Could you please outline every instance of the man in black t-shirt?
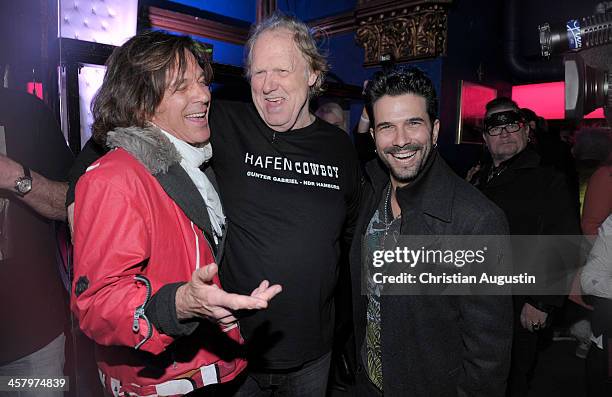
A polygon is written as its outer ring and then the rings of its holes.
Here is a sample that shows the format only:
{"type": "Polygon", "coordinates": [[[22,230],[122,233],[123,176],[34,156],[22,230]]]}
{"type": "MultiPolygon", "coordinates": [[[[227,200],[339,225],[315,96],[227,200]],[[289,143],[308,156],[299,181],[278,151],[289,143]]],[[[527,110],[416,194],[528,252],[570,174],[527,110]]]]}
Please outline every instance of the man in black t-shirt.
{"type": "Polygon", "coordinates": [[[342,250],[350,241],[356,217],[360,175],[357,157],[347,134],[309,113],[309,98],[319,92],[327,66],[305,24],[292,18],[277,14],[256,26],[247,44],[248,52],[246,70],[251,86],[253,104],[213,102],[210,115],[215,168],[228,221],[225,255],[220,266],[221,282],[229,292],[244,293],[257,279],[264,276],[272,282],[283,285],[283,293],[278,295],[265,313],[256,313],[241,320],[241,327],[250,348],[250,366],[238,395],[258,396],[271,394],[286,396],[325,396],[334,329],[334,293],[341,269],[339,265],[342,250]]]}
{"type": "MultiPolygon", "coordinates": [[[[56,262],[56,245],[52,220],[65,220],[66,216],[64,205],[67,184],[63,181],[72,162],[72,156],[54,117],[41,101],[29,94],[0,88],[0,312],[3,324],[0,328],[0,376],[51,378],[63,377],[65,300],[56,262]]],[[[48,395],[64,395],[58,391],[48,395]]]]}

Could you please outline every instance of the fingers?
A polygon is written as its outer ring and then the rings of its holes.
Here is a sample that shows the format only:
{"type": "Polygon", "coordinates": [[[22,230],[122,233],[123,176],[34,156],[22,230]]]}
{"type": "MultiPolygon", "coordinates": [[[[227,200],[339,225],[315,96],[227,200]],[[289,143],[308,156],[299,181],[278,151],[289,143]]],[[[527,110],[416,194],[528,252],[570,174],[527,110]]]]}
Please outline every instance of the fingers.
{"type": "Polygon", "coordinates": [[[251,296],[228,293],[220,289],[212,293],[208,303],[216,307],[212,311],[213,316],[220,324],[228,325],[238,321],[233,312],[244,310],[259,310],[267,308],[269,299],[270,300],[283,290],[280,285],[269,286],[269,282],[265,280],[254,290],[251,296]]]}
{"type": "Polygon", "coordinates": [[[368,81],[367,79],[363,81],[362,88],[362,95],[365,95],[366,89],[368,85],[369,81],[369,79],[368,81]]]}
{"type": "Polygon", "coordinates": [[[220,306],[233,311],[240,310],[255,310],[267,308],[268,304],[266,300],[257,297],[228,293],[220,289],[210,296],[209,303],[215,306],[220,306]]]}
{"type": "Polygon", "coordinates": [[[522,327],[526,329],[530,330],[530,325],[528,321],[526,319],[524,315],[521,315],[520,320],[522,327]]]}
{"type": "MultiPolygon", "coordinates": [[[[202,268],[198,269],[193,273],[192,280],[187,285],[189,287],[189,299],[177,299],[177,312],[180,304],[181,313],[192,313],[201,317],[206,317],[214,321],[222,324],[229,325],[237,321],[234,312],[245,310],[260,310],[268,307],[268,301],[282,291],[281,285],[272,285],[266,280],[262,281],[258,287],[254,289],[250,296],[226,292],[217,285],[213,283],[213,278],[218,273],[218,268],[216,264],[212,263],[202,268]],[[182,301],[191,302],[191,304],[186,304],[182,301]],[[182,308],[187,305],[187,309],[182,308]]],[[[177,296],[182,297],[184,293],[179,296],[177,291],[177,296]]]]}
{"type": "Polygon", "coordinates": [[[265,280],[261,282],[259,286],[255,289],[253,291],[251,294],[251,296],[255,296],[255,297],[267,288],[268,288],[269,284],[270,283],[266,280],[265,280]]]}
{"type": "Polygon", "coordinates": [[[468,170],[466,178],[468,180],[472,179],[472,178],[480,169],[480,164],[477,164],[474,166],[469,170],[468,170]]]}
{"type": "Polygon", "coordinates": [[[521,325],[526,329],[531,332],[537,331],[544,327],[543,323],[537,320],[525,318],[521,318],[521,325]]]}
{"type": "Polygon", "coordinates": [[[540,330],[546,326],[547,314],[536,309],[530,310],[530,307],[525,307],[522,312],[520,318],[521,325],[526,329],[531,332],[540,330]]]}
{"type": "Polygon", "coordinates": [[[276,284],[264,289],[253,295],[268,302],[273,298],[279,293],[282,291],[282,287],[280,285],[276,284]]]}
{"type": "Polygon", "coordinates": [[[282,287],[278,284],[270,286],[269,280],[263,280],[260,284],[251,294],[252,297],[255,297],[269,301],[275,296],[282,291],[282,287]]]}
{"type": "Polygon", "coordinates": [[[269,286],[269,281],[265,280],[252,292],[251,296],[229,293],[219,289],[217,294],[211,297],[211,303],[215,305],[221,306],[233,311],[240,310],[257,310],[267,308],[269,301],[283,290],[279,284],[269,286]]]}
{"type": "Polygon", "coordinates": [[[204,267],[197,269],[193,274],[192,278],[197,281],[208,284],[212,282],[214,277],[218,271],[218,267],[214,262],[204,267]]]}

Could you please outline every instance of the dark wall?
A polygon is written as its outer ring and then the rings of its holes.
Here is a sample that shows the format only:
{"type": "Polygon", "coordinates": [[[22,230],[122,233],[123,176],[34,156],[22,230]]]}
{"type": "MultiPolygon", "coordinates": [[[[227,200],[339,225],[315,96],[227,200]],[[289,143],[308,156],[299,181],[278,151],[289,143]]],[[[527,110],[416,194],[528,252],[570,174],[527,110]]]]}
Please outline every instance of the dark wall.
{"type": "Polygon", "coordinates": [[[310,0],[306,1],[300,0],[277,0],[277,8],[286,13],[294,15],[304,21],[309,21],[345,12],[349,12],[353,10],[357,4],[357,0],[310,0]]]}
{"type": "Polygon", "coordinates": [[[49,53],[43,40],[49,23],[42,13],[49,12],[46,0],[31,0],[29,1],[6,1],[0,2],[0,42],[0,70],[4,70],[4,65],[10,64],[11,72],[10,86],[17,89],[23,89],[26,81],[31,80],[33,68],[40,80],[45,55],[49,53]]]}
{"type": "Polygon", "coordinates": [[[501,54],[502,42],[502,30],[500,22],[502,15],[502,2],[487,0],[459,0],[454,3],[449,12],[448,27],[447,55],[442,57],[442,87],[438,94],[440,99],[440,116],[441,128],[438,140],[441,152],[444,157],[459,174],[463,174],[482,154],[482,145],[467,144],[455,145],[458,121],[459,82],[462,80],[475,82],[497,88],[500,93],[508,92],[510,87],[506,82],[507,78],[501,54]]]}
{"type": "Polygon", "coordinates": [[[20,90],[25,90],[27,82],[33,80],[33,72],[37,82],[42,82],[45,96],[45,100],[48,104],[54,102],[49,99],[55,97],[57,90],[55,80],[58,52],[56,47],[57,25],[57,0],[29,0],[27,1],[0,1],[0,81],[6,65],[10,65],[9,87],[20,90]]]}

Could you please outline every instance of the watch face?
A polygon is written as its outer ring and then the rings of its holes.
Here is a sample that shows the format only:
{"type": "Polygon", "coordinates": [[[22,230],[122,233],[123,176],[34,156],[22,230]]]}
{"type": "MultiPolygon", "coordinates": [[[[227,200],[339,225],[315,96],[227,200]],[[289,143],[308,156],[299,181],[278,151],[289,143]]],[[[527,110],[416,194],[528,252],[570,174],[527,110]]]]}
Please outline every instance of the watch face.
{"type": "Polygon", "coordinates": [[[19,193],[24,194],[28,193],[32,188],[32,181],[31,179],[26,177],[22,177],[17,180],[16,184],[16,188],[19,193]]]}

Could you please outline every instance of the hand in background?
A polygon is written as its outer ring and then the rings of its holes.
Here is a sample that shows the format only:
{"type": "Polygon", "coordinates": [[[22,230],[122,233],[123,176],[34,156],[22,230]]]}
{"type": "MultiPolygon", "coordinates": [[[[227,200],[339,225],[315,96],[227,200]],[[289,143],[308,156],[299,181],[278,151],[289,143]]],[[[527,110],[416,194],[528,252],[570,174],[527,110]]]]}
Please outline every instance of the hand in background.
{"type": "Polygon", "coordinates": [[[469,170],[468,171],[466,177],[466,181],[471,183],[471,182],[475,175],[476,174],[480,171],[481,167],[480,163],[479,163],[475,165],[469,170]]]}
{"type": "Polygon", "coordinates": [[[542,311],[536,308],[528,303],[525,303],[522,309],[520,317],[521,324],[523,327],[531,332],[536,331],[545,327],[548,313],[542,311]]]}

